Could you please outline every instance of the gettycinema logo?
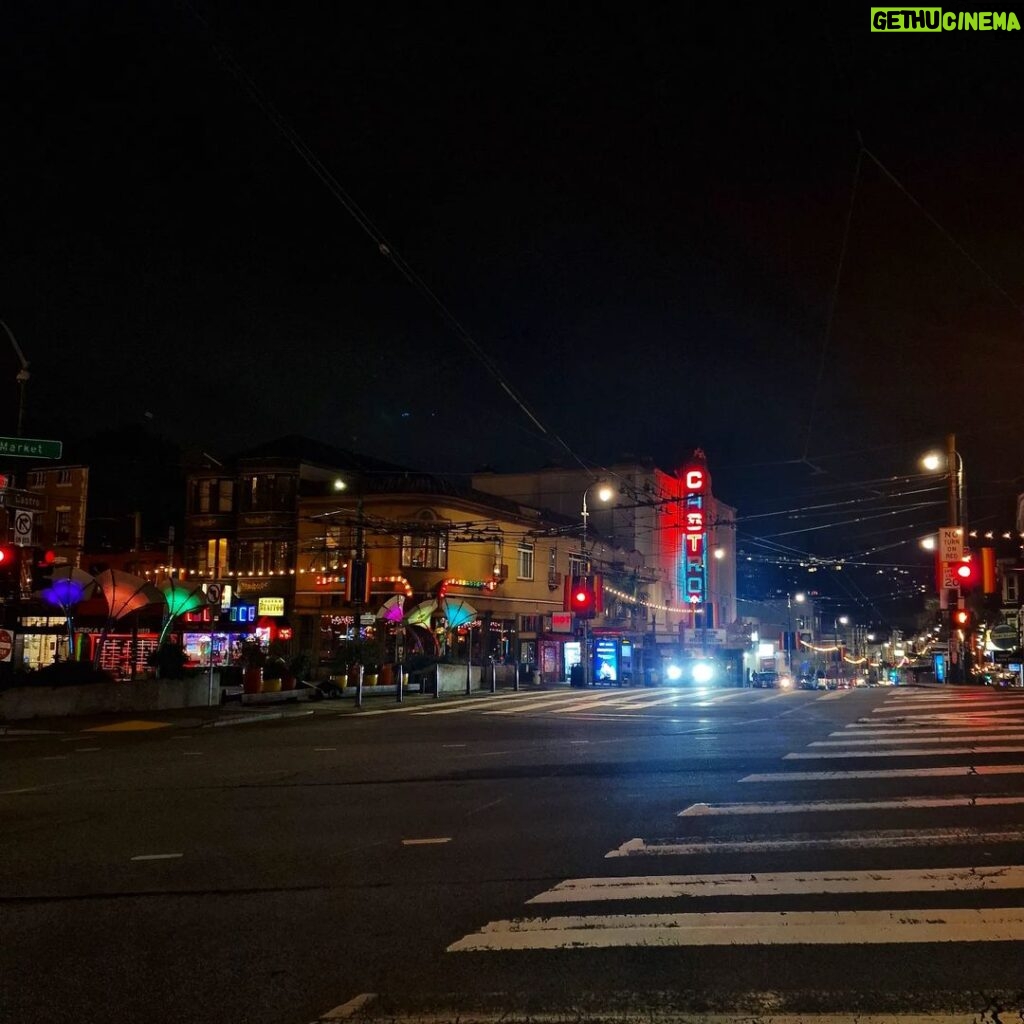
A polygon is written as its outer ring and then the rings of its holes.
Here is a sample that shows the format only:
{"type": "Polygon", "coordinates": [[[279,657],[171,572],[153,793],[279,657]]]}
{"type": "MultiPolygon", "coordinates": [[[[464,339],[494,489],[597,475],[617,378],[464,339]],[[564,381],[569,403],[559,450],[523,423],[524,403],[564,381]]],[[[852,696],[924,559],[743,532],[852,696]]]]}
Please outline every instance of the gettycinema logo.
{"type": "Polygon", "coordinates": [[[985,12],[944,11],[940,8],[871,8],[871,32],[930,32],[953,31],[1018,31],[1022,28],[1015,12],[985,12]]]}

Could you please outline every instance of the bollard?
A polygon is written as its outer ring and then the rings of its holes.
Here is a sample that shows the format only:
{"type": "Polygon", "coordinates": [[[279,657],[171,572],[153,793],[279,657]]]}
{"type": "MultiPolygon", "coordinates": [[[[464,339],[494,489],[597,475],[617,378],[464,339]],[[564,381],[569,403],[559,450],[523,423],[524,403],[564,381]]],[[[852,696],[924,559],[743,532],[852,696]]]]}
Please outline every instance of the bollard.
{"type": "Polygon", "coordinates": [[[494,695],[497,691],[497,685],[496,681],[497,669],[497,663],[492,661],[491,666],[491,683],[490,692],[494,695]]]}
{"type": "Polygon", "coordinates": [[[514,691],[517,692],[520,690],[520,676],[519,663],[517,660],[514,664],[514,691]]]}
{"type": "Polygon", "coordinates": [[[404,667],[399,663],[396,667],[395,677],[396,679],[396,699],[397,703],[402,703],[403,699],[404,675],[404,667]]]}
{"type": "Polygon", "coordinates": [[[358,666],[356,694],[356,704],[357,708],[362,708],[363,702],[363,692],[364,670],[364,666],[360,663],[358,666]]]}
{"type": "Polygon", "coordinates": [[[440,672],[438,666],[434,666],[434,671],[435,684],[434,693],[434,698],[437,699],[440,697],[440,672]]]}

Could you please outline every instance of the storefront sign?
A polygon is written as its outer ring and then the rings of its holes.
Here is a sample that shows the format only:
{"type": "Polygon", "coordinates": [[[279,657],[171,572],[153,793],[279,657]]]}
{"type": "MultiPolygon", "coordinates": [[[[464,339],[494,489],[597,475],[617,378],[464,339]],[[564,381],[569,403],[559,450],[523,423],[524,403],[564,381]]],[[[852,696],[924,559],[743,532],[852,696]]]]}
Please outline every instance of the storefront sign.
{"type": "Polygon", "coordinates": [[[257,612],[257,616],[284,616],[284,597],[258,597],[257,612]]]}

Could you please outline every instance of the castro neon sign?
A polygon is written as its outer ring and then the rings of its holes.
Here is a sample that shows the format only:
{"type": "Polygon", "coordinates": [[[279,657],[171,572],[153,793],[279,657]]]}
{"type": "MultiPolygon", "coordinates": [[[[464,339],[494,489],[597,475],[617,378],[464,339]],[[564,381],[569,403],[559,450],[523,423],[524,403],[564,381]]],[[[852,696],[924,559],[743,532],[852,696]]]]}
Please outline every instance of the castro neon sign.
{"type": "Polygon", "coordinates": [[[692,605],[704,604],[705,599],[705,567],[707,526],[705,501],[708,484],[707,470],[702,465],[692,465],[684,468],[682,475],[684,488],[684,544],[683,589],[686,600],[692,605]]]}

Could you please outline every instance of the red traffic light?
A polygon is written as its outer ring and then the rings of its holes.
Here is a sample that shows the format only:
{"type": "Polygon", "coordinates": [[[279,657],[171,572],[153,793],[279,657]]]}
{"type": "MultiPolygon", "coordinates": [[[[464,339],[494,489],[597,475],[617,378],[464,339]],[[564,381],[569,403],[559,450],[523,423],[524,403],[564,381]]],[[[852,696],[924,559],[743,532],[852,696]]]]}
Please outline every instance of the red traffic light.
{"type": "Polygon", "coordinates": [[[5,546],[0,546],[0,566],[7,566],[13,564],[15,560],[15,554],[13,548],[5,546]]]}
{"type": "Polygon", "coordinates": [[[45,550],[38,555],[37,561],[40,566],[51,566],[55,561],[56,556],[54,550],[45,550]]]}
{"type": "Polygon", "coordinates": [[[959,587],[963,589],[968,589],[977,585],[980,581],[980,567],[978,563],[972,560],[965,559],[954,566],[954,576],[959,587]]]}

